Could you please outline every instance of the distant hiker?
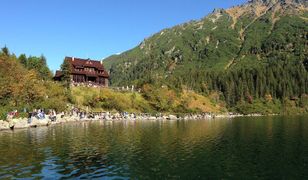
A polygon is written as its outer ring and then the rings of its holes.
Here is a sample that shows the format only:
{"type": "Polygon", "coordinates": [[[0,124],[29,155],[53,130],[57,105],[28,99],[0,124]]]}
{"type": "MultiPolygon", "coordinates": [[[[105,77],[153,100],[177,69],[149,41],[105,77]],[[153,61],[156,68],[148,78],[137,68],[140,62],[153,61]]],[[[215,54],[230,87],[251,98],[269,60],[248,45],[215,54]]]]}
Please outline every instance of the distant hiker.
{"type": "Polygon", "coordinates": [[[45,119],[45,112],[44,111],[40,109],[41,110],[39,110],[37,115],[38,119],[43,120],[41,119],[45,119]]]}
{"type": "Polygon", "coordinates": [[[32,113],[32,117],[37,117],[38,112],[37,111],[35,108],[32,113]]]}
{"type": "Polygon", "coordinates": [[[32,112],[28,112],[28,123],[31,124],[32,122],[32,117],[33,113],[32,112]]]}
{"type": "Polygon", "coordinates": [[[52,121],[56,121],[56,114],[55,110],[50,110],[49,113],[49,119],[52,121]]]}
{"type": "Polygon", "coordinates": [[[7,120],[8,118],[9,120],[14,118],[17,117],[19,116],[17,115],[19,115],[17,110],[15,110],[11,112],[8,112],[7,116],[7,120]]]}

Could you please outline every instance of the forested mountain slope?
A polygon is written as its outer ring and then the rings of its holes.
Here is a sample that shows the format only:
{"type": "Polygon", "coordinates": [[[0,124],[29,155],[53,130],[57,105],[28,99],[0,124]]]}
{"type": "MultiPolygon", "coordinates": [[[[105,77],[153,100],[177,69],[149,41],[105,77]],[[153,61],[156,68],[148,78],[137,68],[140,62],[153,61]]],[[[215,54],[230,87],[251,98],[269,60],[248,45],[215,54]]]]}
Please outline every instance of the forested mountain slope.
{"type": "Polygon", "coordinates": [[[145,39],[139,46],[122,54],[109,57],[104,62],[105,66],[110,70],[112,86],[136,85],[141,86],[147,83],[152,84],[165,85],[177,89],[188,88],[206,94],[212,91],[220,91],[228,104],[233,105],[240,101],[248,101],[255,98],[275,98],[279,99],[299,97],[308,93],[308,14],[307,1],[303,0],[252,0],[243,5],[230,8],[226,10],[222,9],[217,9],[199,21],[193,21],[168,29],[163,30],[149,38],[145,39]]]}

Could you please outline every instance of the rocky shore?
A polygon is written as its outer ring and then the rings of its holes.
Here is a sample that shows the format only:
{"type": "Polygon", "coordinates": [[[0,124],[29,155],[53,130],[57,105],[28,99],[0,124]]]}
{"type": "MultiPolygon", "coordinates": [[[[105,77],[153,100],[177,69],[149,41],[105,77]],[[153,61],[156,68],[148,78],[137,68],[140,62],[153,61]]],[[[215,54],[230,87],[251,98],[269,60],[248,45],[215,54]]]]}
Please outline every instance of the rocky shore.
{"type": "Polygon", "coordinates": [[[35,117],[32,118],[31,123],[29,123],[29,119],[25,118],[14,119],[7,121],[0,120],[0,131],[3,130],[26,129],[24,128],[34,128],[42,126],[47,126],[66,123],[71,122],[96,121],[132,121],[145,120],[154,121],[187,120],[205,120],[219,118],[230,118],[246,116],[263,116],[259,114],[244,115],[228,113],[224,114],[217,115],[213,114],[199,114],[179,116],[173,115],[159,115],[153,116],[145,114],[142,115],[128,114],[125,115],[118,113],[112,115],[110,114],[103,114],[93,115],[89,117],[82,118],[76,115],[65,116],[60,114],[58,115],[55,121],[53,121],[47,116],[43,119],[38,119],[35,117]]]}

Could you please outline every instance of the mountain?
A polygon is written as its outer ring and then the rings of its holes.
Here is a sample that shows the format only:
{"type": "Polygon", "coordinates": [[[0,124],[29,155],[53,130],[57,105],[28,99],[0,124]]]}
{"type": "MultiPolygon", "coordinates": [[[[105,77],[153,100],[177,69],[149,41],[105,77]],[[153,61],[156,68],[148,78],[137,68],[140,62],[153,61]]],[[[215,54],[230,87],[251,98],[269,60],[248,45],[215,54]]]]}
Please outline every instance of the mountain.
{"type": "Polygon", "coordinates": [[[244,97],[251,96],[257,98],[267,95],[279,98],[299,96],[308,93],[308,77],[307,73],[308,65],[308,2],[304,0],[252,0],[244,4],[227,9],[216,9],[210,14],[198,21],[191,21],[160,32],[146,39],[136,47],[119,55],[112,56],[104,60],[105,67],[110,70],[111,82],[113,86],[137,85],[141,86],[146,83],[164,85],[176,88],[187,88],[202,92],[217,90],[224,94],[225,99],[229,98],[227,91],[234,91],[234,96],[230,102],[236,103],[244,97]],[[242,95],[238,94],[238,85],[242,86],[242,95]]]}
{"type": "Polygon", "coordinates": [[[272,51],[272,48],[278,48],[286,52],[290,51],[290,55],[295,56],[296,54],[307,54],[307,48],[301,47],[307,43],[307,22],[308,18],[307,5],[307,1],[303,0],[252,0],[246,4],[225,10],[221,9],[216,9],[209,15],[199,21],[193,21],[168,29],[162,31],[145,40],[137,47],[120,55],[111,56],[104,61],[106,67],[111,70],[112,82],[116,85],[126,84],[143,77],[150,72],[155,77],[163,79],[175,73],[186,72],[186,68],[203,68],[219,70],[224,70],[242,64],[249,64],[249,66],[263,62],[269,59],[268,51],[272,51]]]}

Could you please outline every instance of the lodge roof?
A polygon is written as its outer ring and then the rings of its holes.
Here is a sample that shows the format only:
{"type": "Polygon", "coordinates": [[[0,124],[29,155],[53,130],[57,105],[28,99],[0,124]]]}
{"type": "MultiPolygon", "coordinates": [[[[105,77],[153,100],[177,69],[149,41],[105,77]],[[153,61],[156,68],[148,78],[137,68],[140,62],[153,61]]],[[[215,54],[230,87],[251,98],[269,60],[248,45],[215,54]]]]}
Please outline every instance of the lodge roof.
{"type": "Polygon", "coordinates": [[[61,76],[63,75],[62,71],[57,70],[55,74],[55,78],[63,77],[61,76]]]}

